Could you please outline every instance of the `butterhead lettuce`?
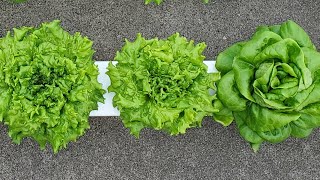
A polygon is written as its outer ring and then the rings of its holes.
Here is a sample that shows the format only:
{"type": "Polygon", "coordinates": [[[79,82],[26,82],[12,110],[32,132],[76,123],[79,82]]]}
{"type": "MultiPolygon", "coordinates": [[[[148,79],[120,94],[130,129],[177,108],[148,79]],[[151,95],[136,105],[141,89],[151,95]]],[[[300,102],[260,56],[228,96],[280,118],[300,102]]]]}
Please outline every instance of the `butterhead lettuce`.
{"type": "Polygon", "coordinates": [[[89,128],[88,117],[91,110],[97,109],[97,101],[104,102],[103,94],[106,92],[97,81],[98,70],[91,59],[94,52],[92,49],[92,42],[87,38],[81,36],[79,32],[72,35],[62,29],[60,25],[60,21],[56,20],[49,23],[44,23],[38,28],[29,27],[15,28],[4,37],[0,39],[0,121],[3,121],[8,127],[10,136],[14,142],[19,144],[24,137],[31,137],[37,141],[42,150],[48,142],[52,147],[55,153],[67,145],[70,141],[74,141],[80,136],[89,128]]]}
{"type": "Polygon", "coordinates": [[[115,93],[113,100],[113,104],[119,109],[122,120],[125,127],[129,128],[132,134],[137,137],[143,128],[153,128],[157,130],[163,130],[172,135],[183,134],[188,128],[193,127],[201,126],[203,116],[210,115],[217,110],[211,105],[216,96],[209,94],[209,89],[215,89],[215,81],[219,79],[220,74],[207,73],[207,66],[202,62],[205,58],[202,53],[206,46],[204,43],[194,45],[193,41],[189,41],[177,33],[164,40],[160,40],[156,38],[147,40],[139,34],[134,42],[127,41],[121,51],[117,53],[115,59],[118,63],[114,66],[110,61],[107,73],[110,77],[111,83],[108,90],[115,93]]]}
{"type": "Polygon", "coordinates": [[[258,150],[261,143],[265,141],[275,143],[283,141],[290,136],[302,138],[308,136],[314,128],[319,127],[320,123],[320,58],[320,54],[312,43],[306,32],[298,25],[290,20],[279,25],[259,27],[251,39],[247,41],[237,43],[228,48],[217,56],[216,68],[222,75],[217,87],[217,95],[218,99],[215,103],[215,107],[221,110],[213,116],[216,120],[224,125],[229,125],[234,119],[243,138],[251,144],[254,151],[258,150]]]}

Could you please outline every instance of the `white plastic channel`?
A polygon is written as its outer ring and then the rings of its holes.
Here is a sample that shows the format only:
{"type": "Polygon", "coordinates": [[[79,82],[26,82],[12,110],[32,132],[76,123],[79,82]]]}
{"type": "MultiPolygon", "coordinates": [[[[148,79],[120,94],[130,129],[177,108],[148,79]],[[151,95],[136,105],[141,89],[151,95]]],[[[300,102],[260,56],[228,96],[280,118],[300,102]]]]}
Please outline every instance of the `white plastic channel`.
{"type": "MultiPolygon", "coordinates": [[[[103,90],[104,88],[107,92],[108,93],[104,94],[105,99],[105,103],[99,103],[98,106],[98,110],[95,110],[90,113],[90,116],[119,116],[120,114],[117,108],[114,108],[112,104],[112,100],[115,94],[116,93],[110,92],[108,92],[107,89],[110,84],[110,80],[108,76],[106,73],[109,61],[97,61],[94,63],[98,66],[99,70],[99,72],[98,81],[102,84],[103,90]]],[[[215,61],[204,61],[204,62],[208,67],[208,72],[217,72],[217,70],[215,68],[215,61]]],[[[118,63],[114,61],[113,61],[114,64],[118,63]]]]}

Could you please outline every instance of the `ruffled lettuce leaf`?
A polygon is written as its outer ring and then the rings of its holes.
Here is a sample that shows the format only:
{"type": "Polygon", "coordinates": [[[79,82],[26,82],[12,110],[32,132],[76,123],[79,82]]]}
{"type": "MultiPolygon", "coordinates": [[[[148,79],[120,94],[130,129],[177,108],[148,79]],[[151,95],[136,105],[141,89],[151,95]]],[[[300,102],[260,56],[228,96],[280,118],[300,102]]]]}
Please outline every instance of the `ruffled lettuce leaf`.
{"type": "Polygon", "coordinates": [[[110,61],[107,73],[110,77],[111,83],[108,90],[115,93],[113,100],[113,105],[119,109],[122,121],[134,136],[139,137],[140,131],[144,128],[152,128],[158,130],[163,130],[172,135],[184,134],[188,128],[201,126],[203,116],[210,115],[217,110],[212,104],[216,96],[209,93],[209,89],[215,89],[214,82],[220,78],[219,73],[207,73],[207,66],[202,62],[205,58],[202,53],[206,46],[204,43],[195,45],[190,41],[176,33],[165,40],[154,39],[146,40],[139,34],[134,42],[127,41],[121,51],[117,53],[115,59],[118,63],[114,66],[110,61]]]}
{"type": "Polygon", "coordinates": [[[23,138],[30,137],[36,140],[40,145],[43,150],[48,142],[51,146],[56,154],[61,148],[65,148],[70,141],[75,141],[79,136],[83,135],[89,127],[88,119],[90,111],[97,109],[97,102],[104,102],[103,95],[105,91],[97,80],[98,70],[97,66],[92,62],[92,56],[94,52],[92,49],[92,41],[78,33],[72,35],[62,29],[60,25],[60,21],[56,20],[49,23],[44,23],[38,28],[29,27],[15,28],[4,37],[0,39],[0,121],[3,121],[8,127],[10,136],[14,142],[19,144],[23,138]]]}

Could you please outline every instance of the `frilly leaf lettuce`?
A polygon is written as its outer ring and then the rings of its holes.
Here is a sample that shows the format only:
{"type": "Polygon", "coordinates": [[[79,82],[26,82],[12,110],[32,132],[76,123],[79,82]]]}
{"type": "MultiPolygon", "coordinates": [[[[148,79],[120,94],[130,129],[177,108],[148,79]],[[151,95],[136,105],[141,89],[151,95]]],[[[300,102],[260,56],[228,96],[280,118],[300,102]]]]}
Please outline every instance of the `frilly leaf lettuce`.
{"type": "Polygon", "coordinates": [[[3,121],[8,127],[10,136],[14,142],[19,144],[24,137],[31,137],[37,141],[40,145],[41,149],[45,148],[46,142],[51,145],[55,153],[67,145],[69,141],[74,141],[86,131],[89,127],[88,118],[90,111],[97,109],[97,101],[104,102],[103,94],[106,92],[97,81],[98,70],[91,59],[94,52],[92,49],[92,42],[87,38],[82,36],[78,33],[71,35],[60,27],[60,21],[56,20],[49,23],[44,23],[38,28],[29,27],[15,28],[4,37],[0,39],[0,121],[3,121]]]}
{"type": "Polygon", "coordinates": [[[115,96],[113,99],[113,105],[119,109],[121,117],[125,127],[129,128],[132,134],[137,137],[143,128],[153,128],[157,130],[163,130],[172,135],[183,134],[188,128],[193,127],[201,126],[202,120],[204,116],[212,114],[216,109],[212,104],[216,96],[209,93],[209,89],[215,89],[214,82],[220,78],[220,73],[207,73],[207,66],[202,62],[205,58],[202,53],[206,46],[204,43],[195,45],[190,41],[176,33],[165,40],[154,39],[146,40],[139,34],[134,42],[127,41],[121,51],[117,53],[115,59],[118,63],[114,66],[110,61],[107,73],[110,76],[111,84],[108,89],[111,92],[115,92],[115,96]]]}
{"type": "Polygon", "coordinates": [[[221,72],[222,77],[217,84],[217,95],[218,99],[213,103],[220,111],[213,115],[216,120],[224,125],[229,125],[234,118],[240,133],[249,143],[250,142],[254,151],[258,150],[262,142],[267,141],[273,143],[282,142],[290,136],[302,138],[308,136],[314,128],[319,127],[320,123],[320,83],[319,79],[320,59],[320,54],[315,48],[306,32],[298,25],[294,22],[290,20],[279,25],[259,27],[251,39],[245,42],[240,42],[233,45],[218,55],[216,65],[217,70],[221,72]]]}

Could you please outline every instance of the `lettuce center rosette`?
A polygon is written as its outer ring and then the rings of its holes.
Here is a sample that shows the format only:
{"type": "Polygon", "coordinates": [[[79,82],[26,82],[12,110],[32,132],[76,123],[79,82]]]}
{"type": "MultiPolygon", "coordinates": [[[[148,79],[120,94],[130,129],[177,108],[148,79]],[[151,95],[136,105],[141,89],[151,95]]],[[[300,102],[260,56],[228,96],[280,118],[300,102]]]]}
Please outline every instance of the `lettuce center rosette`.
{"type": "Polygon", "coordinates": [[[302,138],[308,136],[312,130],[320,125],[320,84],[319,80],[320,54],[315,48],[306,32],[298,25],[292,21],[287,21],[280,25],[268,26],[263,26],[259,27],[251,39],[245,42],[240,42],[235,44],[219,54],[216,64],[217,70],[221,72],[222,77],[217,86],[217,95],[218,99],[214,106],[221,110],[213,116],[215,119],[224,125],[229,125],[234,119],[240,132],[244,139],[251,143],[253,150],[257,151],[264,140],[273,143],[282,142],[290,136],[302,138]]]}
{"type": "Polygon", "coordinates": [[[40,145],[41,149],[45,148],[46,142],[51,145],[55,153],[67,145],[69,141],[74,141],[80,136],[84,134],[85,130],[89,128],[88,118],[90,111],[97,109],[97,101],[104,102],[103,94],[106,92],[97,81],[98,70],[92,59],[93,52],[92,43],[88,38],[82,36],[78,33],[71,35],[60,27],[60,21],[56,21],[42,24],[40,28],[24,27],[8,32],[6,36],[0,39],[0,121],[3,121],[8,127],[10,136],[14,142],[19,144],[24,137],[31,137],[37,141],[40,145]]]}
{"type": "Polygon", "coordinates": [[[117,53],[115,58],[117,64],[109,63],[107,74],[109,75],[111,82],[108,90],[115,93],[113,100],[113,104],[119,109],[121,117],[125,127],[129,128],[132,134],[137,137],[143,128],[153,128],[157,130],[163,130],[172,135],[182,134],[185,133],[187,128],[201,126],[202,120],[206,115],[210,115],[217,110],[212,105],[215,96],[208,91],[215,88],[214,82],[219,78],[220,74],[207,73],[207,66],[202,62],[205,58],[202,53],[206,46],[203,42],[195,45],[177,33],[164,40],[155,39],[146,40],[139,34],[134,42],[127,41],[121,51],[117,53]]]}

